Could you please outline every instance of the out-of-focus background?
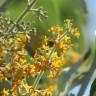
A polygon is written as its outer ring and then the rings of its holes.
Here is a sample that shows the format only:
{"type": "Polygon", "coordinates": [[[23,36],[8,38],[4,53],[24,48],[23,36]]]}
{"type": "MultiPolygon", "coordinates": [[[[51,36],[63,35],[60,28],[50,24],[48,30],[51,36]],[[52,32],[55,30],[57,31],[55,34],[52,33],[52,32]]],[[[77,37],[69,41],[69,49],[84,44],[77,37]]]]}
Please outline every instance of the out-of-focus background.
{"type": "MultiPolygon", "coordinates": [[[[39,24],[40,28],[40,31],[44,33],[45,34],[47,34],[47,30],[50,26],[60,24],[61,26],[64,22],[65,21],[63,20],[68,18],[73,20],[75,25],[77,26],[82,33],[81,32],[81,37],[82,37],[80,41],[81,46],[85,47],[84,38],[84,34],[82,30],[82,28],[87,22],[87,10],[86,5],[84,0],[73,0],[75,1],[71,0],[47,0],[49,1],[41,0],[37,0],[37,4],[36,4],[35,8],[39,6],[41,6],[47,11],[48,19],[46,20],[42,20],[42,22],[41,22],[34,17],[32,13],[30,11],[30,14],[24,18],[25,22],[31,21],[33,24],[34,22],[33,20],[35,19],[36,20],[34,21],[39,23],[34,23],[38,26],[39,24]]],[[[9,17],[11,17],[12,20],[15,20],[18,15],[23,11],[26,5],[27,0],[0,0],[0,4],[1,6],[0,11],[4,13],[4,15],[5,15],[9,17]]],[[[81,49],[83,49],[82,47],[81,49]]]]}
{"type": "MultiPolygon", "coordinates": [[[[80,30],[81,34],[79,41],[79,45],[77,49],[75,50],[78,51],[81,55],[89,49],[89,46],[93,51],[95,48],[95,42],[96,22],[96,0],[37,0],[37,4],[35,6],[36,9],[39,6],[43,7],[47,12],[48,18],[46,19],[43,18],[41,22],[35,15],[30,12],[29,13],[23,20],[26,24],[27,23],[31,21],[31,23],[36,24],[34,25],[38,28],[38,32],[36,36],[37,37],[33,36],[33,42],[31,47],[33,48],[33,47],[35,48],[41,45],[37,42],[40,41],[42,41],[40,37],[40,35],[44,35],[43,34],[47,35],[51,36],[50,35],[47,30],[51,26],[59,24],[59,25],[63,25],[64,21],[64,19],[72,19],[74,23],[79,30],[80,30]]],[[[92,74],[88,71],[91,69],[89,68],[91,65],[92,59],[89,59],[89,62],[88,60],[85,62],[84,63],[88,62],[88,64],[84,66],[80,67],[79,73],[82,74],[84,70],[86,72],[81,76],[81,75],[77,75],[78,79],[73,80],[75,81],[75,82],[70,89],[72,89],[69,93],[79,94],[85,94],[85,95],[83,96],[87,96],[89,95],[90,86],[95,77],[96,77],[94,71],[91,72],[93,72],[92,74]],[[79,87],[81,86],[80,83],[84,84],[85,81],[86,83],[86,80],[84,80],[84,83],[82,77],[83,75],[87,73],[88,72],[90,79],[89,77],[89,81],[85,85],[85,87],[81,87],[81,88],[85,89],[83,90],[79,87]],[[91,79],[90,73],[93,77],[91,79]],[[81,93],[79,91],[79,89],[81,90],[81,93]],[[77,84],[78,85],[80,85],[78,88],[77,84]],[[89,86],[86,85],[90,84],[89,85],[89,86]],[[79,76],[80,76],[80,78],[78,77],[79,76]],[[87,72],[86,71],[87,69],[87,72]],[[86,91],[87,90],[89,91],[86,91]]],[[[16,19],[24,9],[26,6],[26,4],[27,0],[0,0],[0,13],[1,13],[6,16],[11,18],[11,20],[15,21],[16,19]]],[[[70,69],[66,68],[67,69],[63,71],[65,72],[70,69]]],[[[83,95],[71,95],[74,96],[81,96],[83,95]]],[[[74,55],[78,56],[75,54],[74,54],[74,55]]],[[[62,79],[61,82],[63,79],[62,77],[62,79]]],[[[88,78],[83,78],[86,79],[88,78]]]]}

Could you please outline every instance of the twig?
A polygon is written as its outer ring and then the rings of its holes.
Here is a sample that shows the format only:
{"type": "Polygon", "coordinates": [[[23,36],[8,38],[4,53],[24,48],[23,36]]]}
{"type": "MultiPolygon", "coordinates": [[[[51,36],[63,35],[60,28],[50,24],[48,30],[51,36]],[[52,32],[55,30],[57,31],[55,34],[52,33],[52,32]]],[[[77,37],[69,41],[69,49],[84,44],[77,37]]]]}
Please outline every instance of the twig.
{"type": "Polygon", "coordinates": [[[28,5],[25,9],[20,15],[20,17],[19,15],[15,22],[15,25],[14,23],[8,31],[6,30],[8,33],[12,31],[14,28],[23,18],[33,6],[37,0],[31,0],[33,1],[29,4],[31,5],[28,5]]]}

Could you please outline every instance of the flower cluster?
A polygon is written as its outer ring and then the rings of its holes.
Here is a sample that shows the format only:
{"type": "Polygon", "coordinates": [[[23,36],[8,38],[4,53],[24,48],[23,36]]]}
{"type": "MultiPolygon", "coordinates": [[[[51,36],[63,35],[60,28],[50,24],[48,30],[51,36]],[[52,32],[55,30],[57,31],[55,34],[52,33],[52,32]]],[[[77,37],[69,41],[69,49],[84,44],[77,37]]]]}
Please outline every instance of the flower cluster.
{"type": "MultiPolygon", "coordinates": [[[[79,37],[80,34],[77,28],[74,28],[72,23],[71,20],[68,19],[64,21],[64,28],[62,25],[62,27],[58,25],[52,27],[47,30],[56,36],[53,38],[46,36],[45,37],[41,47],[36,49],[35,52],[34,56],[30,56],[27,51],[25,47],[27,43],[31,37],[29,35],[29,29],[26,29],[24,26],[22,27],[18,25],[18,26],[22,28],[20,30],[17,26],[17,30],[16,27],[12,32],[8,33],[4,32],[6,31],[0,33],[2,35],[0,38],[0,83],[3,83],[3,81],[7,81],[10,85],[11,86],[9,89],[4,87],[3,89],[2,87],[1,94],[3,96],[11,96],[9,95],[16,96],[54,96],[55,93],[57,89],[57,85],[52,82],[53,81],[59,76],[63,69],[65,65],[65,55],[68,50],[72,48],[74,44],[71,41],[71,36],[73,35],[77,37],[79,37]],[[46,82],[48,79],[48,81],[50,83],[46,84],[39,81],[42,80],[42,77],[45,73],[46,82]],[[30,77],[32,79],[30,83],[28,80],[29,80],[30,77]],[[5,37],[8,36],[8,38],[5,37]]],[[[1,27],[0,30],[3,30],[1,27]]]]}

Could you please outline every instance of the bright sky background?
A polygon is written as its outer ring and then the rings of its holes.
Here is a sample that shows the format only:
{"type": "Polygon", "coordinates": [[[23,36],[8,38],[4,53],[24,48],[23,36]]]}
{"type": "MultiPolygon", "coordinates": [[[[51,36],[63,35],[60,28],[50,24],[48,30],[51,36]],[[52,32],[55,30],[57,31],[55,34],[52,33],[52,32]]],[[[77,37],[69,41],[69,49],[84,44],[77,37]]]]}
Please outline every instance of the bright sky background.
{"type": "Polygon", "coordinates": [[[88,20],[88,25],[86,30],[88,31],[86,31],[90,39],[93,43],[95,42],[95,38],[96,24],[96,0],[85,0],[87,6],[89,19],[88,20]]]}

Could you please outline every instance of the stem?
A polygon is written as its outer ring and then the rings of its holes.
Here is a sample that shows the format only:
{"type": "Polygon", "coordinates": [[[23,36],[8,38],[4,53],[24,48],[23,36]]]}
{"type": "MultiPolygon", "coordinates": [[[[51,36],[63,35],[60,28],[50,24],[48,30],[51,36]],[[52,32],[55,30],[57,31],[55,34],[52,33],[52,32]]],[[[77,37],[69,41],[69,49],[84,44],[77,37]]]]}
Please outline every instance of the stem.
{"type": "Polygon", "coordinates": [[[20,17],[19,15],[15,22],[15,24],[14,23],[8,31],[7,30],[8,33],[13,30],[16,24],[18,24],[28,12],[30,9],[30,7],[31,9],[37,0],[31,0],[33,1],[29,4],[31,5],[28,5],[25,9],[20,15],[20,17]]]}
{"type": "MultiPolygon", "coordinates": [[[[33,84],[33,87],[36,88],[40,80],[44,73],[44,71],[41,71],[35,80],[33,84]]],[[[54,51],[56,47],[56,45],[54,44],[52,49],[48,57],[48,62],[51,58],[51,56],[54,51]]],[[[65,32],[62,36],[58,38],[58,36],[56,40],[60,41],[64,36],[67,32],[65,32]]]]}
{"type": "Polygon", "coordinates": [[[41,71],[35,80],[33,86],[33,88],[36,88],[40,80],[44,73],[44,71],[41,71]]]}

